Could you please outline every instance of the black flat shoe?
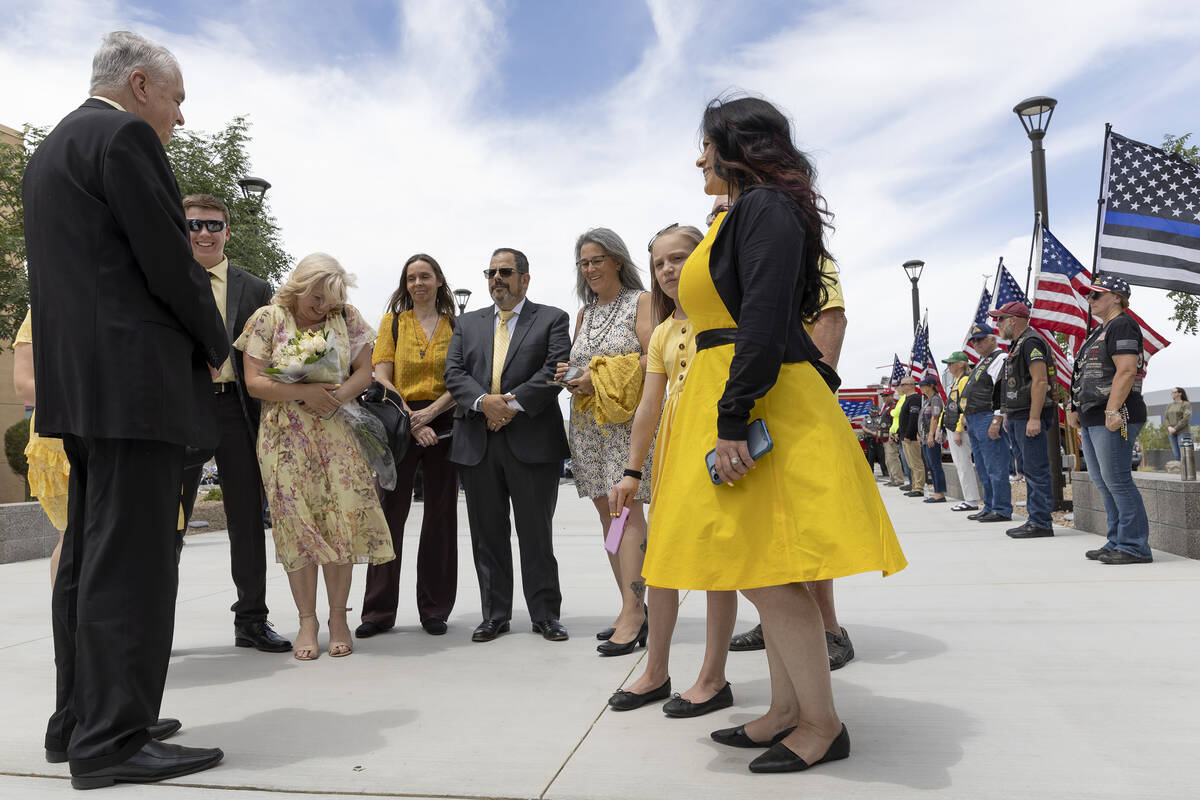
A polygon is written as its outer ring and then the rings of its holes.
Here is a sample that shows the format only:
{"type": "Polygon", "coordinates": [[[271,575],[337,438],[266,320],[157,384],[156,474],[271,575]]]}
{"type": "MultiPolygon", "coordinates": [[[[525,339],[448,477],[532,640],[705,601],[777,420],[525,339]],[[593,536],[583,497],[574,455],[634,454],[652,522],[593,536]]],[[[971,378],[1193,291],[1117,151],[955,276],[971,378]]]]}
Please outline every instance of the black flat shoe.
{"type": "Polygon", "coordinates": [[[663,711],[667,716],[675,718],[684,718],[695,717],[732,706],[733,700],[731,685],[727,682],[721,690],[708,700],[700,703],[694,703],[676,695],[663,706],[663,711]]]}
{"type": "Polygon", "coordinates": [[[1011,538],[1018,539],[1053,537],[1054,533],[1053,528],[1043,528],[1035,526],[1028,522],[1006,531],[1006,535],[1011,538]]]}
{"type": "Polygon", "coordinates": [[[122,763],[74,776],[70,780],[75,789],[92,789],[110,786],[116,783],[150,783],[199,772],[211,768],[222,760],[223,752],[218,748],[197,748],[174,745],[151,739],[139,750],[122,763]]]}
{"type": "Polygon", "coordinates": [[[595,638],[600,641],[606,641],[610,640],[616,628],[609,627],[595,634],[595,638]]]}
{"type": "Polygon", "coordinates": [[[749,763],[749,770],[756,773],[775,773],[803,771],[819,764],[847,758],[850,753],[850,742],[847,729],[844,724],[840,733],[833,741],[822,758],[812,764],[808,764],[804,759],[797,755],[781,741],[775,744],[763,754],[749,763]]]}
{"type": "Polygon", "coordinates": [[[569,635],[567,630],[557,618],[550,618],[545,620],[535,621],[532,624],[532,631],[541,634],[546,641],[568,641],[569,635]]]}
{"type": "Polygon", "coordinates": [[[597,650],[600,655],[604,657],[626,655],[632,653],[639,646],[645,646],[648,635],[648,620],[643,622],[637,637],[629,642],[623,643],[614,642],[613,640],[606,641],[597,646],[597,650]]]}
{"type": "Polygon", "coordinates": [[[437,636],[446,634],[448,626],[444,620],[436,619],[428,619],[421,622],[423,628],[428,634],[437,636]]]}
{"type": "MultiPolygon", "coordinates": [[[[171,737],[181,729],[181,721],[171,718],[161,718],[155,723],[147,727],[147,731],[151,738],[160,741],[171,737]]],[[[44,753],[47,763],[64,763],[68,761],[67,752],[47,749],[44,753]]]]}
{"type": "Polygon", "coordinates": [[[510,621],[490,620],[491,619],[482,621],[473,632],[471,639],[475,642],[485,642],[493,640],[500,634],[510,631],[510,621]]]}
{"type": "Polygon", "coordinates": [[[795,730],[796,726],[791,726],[778,733],[768,742],[758,742],[751,739],[745,734],[744,726],[739,726],[735,728],[730,728],[713,731],[709,736],[716,742],[723,745],[744,748],[767,748],[776,744],[795,730]]]}
{"type": "Polygon", "coordinates": [[[252,647],[262,652],[281,653],[291,651],[292,643],[276,633],[271,625],[266,619],[240,624],[235,624],[235,646],[247,648],[252,647]]]}
{"type": "Polygon", "coordinates": [[[615,711],[625,711],[637,709],[650,702],[664,699],[670,696],[671,688],[671,682],[669,677],[662,685],[648,692],[640,694],[627,691],[618,691],[611,696],[608,701],[609,706],[615,711]]]}
{"type": "Polygon", "coordinates": [[[731,651],[752,651],[765,649],[765,640],[762,632],[761,623],[749,631],[735,636],[731,638],[729,649],[731,651]]]}
{"type": "Polygon", "coordinates": [[[356,629],[354,633],[355,637],[361,639],[370,638],[378,634],[390,629],[390,626],[386,628],[376,623],[367,621],[360,624],[356,629]]]}

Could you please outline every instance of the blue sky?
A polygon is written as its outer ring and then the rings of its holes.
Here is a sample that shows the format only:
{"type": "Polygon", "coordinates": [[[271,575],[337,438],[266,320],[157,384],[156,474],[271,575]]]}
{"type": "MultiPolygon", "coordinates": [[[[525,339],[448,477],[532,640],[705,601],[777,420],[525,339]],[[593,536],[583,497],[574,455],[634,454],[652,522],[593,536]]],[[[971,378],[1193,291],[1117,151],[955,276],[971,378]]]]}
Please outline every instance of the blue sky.
{"type": "MultiPolygon", "coordinates": [[[[841,369],[848,384],[864,384],[911,341],[909,286],[899,264],[923,258],[922,304],[929,307],[935,357],[960,347],[983,277],[1001,256],[1023,283],[1032,226],[1029,143],[1010,108],[1024,97],[1047,93],[1060,101],[1046,141],[1052,230],[1090,266],[1104,122],[1129,137],[1157,144],[1164,133],[1200,132],[1200,3],[1094,0],[1083,14],[1075,2],[897,4],[878,0],[833,3],[624,0],[602,3],[532,1],[260,2],[211,4],[57,0],[0,3],[10,24],[0,32],[3,124],[53,124],[83,97],[92,51],[104,31],[128,26],[170,46],[184,66],[188,128],[214,130],[239,113],[252,121],[254,170],[274,183],[269,199],[293,256],[324,249],[360,277],[352,301],[377,316],[406,256],[422,250],[438,256],[454,283],[483,293],[478,273],[494,246],[519,246],[534,264],[531,296],[575,312],[572,242],[588,226],[612,226],[639,252],[649,234],[672,221],[700,224],[709,204],[693,164],[700,111],[711,96],[740,88],[779,103],[794,121],[796,142],[813,154],[837,224],[831,246],[840,263],[851,320],[841,369]]],[[[1149,387],[1195,383],[1200,344],[1174,331],[1164,293],[1135,287],[1134,308],[1175,343],[1151,362],[1149,387]]]]}

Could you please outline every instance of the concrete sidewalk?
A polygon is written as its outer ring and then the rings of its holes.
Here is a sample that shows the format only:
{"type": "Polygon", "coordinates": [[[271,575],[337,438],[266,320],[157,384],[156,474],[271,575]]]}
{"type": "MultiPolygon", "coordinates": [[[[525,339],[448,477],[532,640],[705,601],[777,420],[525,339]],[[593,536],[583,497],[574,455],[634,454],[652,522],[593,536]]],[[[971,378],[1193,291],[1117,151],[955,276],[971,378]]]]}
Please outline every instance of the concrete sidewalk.
{"type": "MultiPolygon", "coordinates": [[[[1200,640],[1200,562],[1155,552],[1156,564],[1118,567],[1084,561],[1083,551],[1101,544],[1097,536],[1063,529],[1054,539],[1010,541],[999,524],[979,525],[943,505],[927,505],[881,487],[911,565],[895,577],[857,576],[837,582],[838,613],[852,637],[858,657],[832,678],[838,707],[853,739],[852,758],[802,774],[758,777],[745,769],[756,752],[722,747],[707,738],[711,730],[752,720],[768,703],[767,669],[763,653],[730,653],[735,708],[692,720],[668,719],[653,706],[624,714],[605,710],[608,696],[639,670],[644,655],[599,659],[593,634],[612,620],[617,599],[592,506],[564,485],[555,524],[569,643],[547,643],[531,632],[519,597],[512,633],[484,645],[468,641],[480,615],[464,510],[460,509],[460,593],[448,635],[432,638],[419,629],[413,601],[413,566],[421,505],[415,505],[406,546],[399,628],[357,645],[352,657],[305,662],[233,647],[227,540],[222,532],[189,537],[183,558],[175,646],[162,713],[185,721],[178,744],[223,747],[227,757],[218,768],[166,784],[116,787],[121,797],[215,798],[376,796],[419,798],[1007,798],[1031,794],[1054,798],[1192,798],[1198,794],[1191,760],[1200,749],[1195,672],[1200,640]]],[[[0,566],[0,702],[8,721],[0,732],[0,798],[44,798],[69,793],[66,765],[45,764],[40,744],[54,693],[46,560],[0,566]]],[[[672,653],[676,689],[692,684],[703,650],[705,597],[685,594],[672,653]]],[[[296,631],[295,612],[281,567],[271,564],[268,575],[272,619],[287,637],[296,631]]],[[[753,607],[742,601],[738,631],[755,623],[753,607]]],[[[364,577],[359,568],[350,602],[359,607],[364,577]]]]}

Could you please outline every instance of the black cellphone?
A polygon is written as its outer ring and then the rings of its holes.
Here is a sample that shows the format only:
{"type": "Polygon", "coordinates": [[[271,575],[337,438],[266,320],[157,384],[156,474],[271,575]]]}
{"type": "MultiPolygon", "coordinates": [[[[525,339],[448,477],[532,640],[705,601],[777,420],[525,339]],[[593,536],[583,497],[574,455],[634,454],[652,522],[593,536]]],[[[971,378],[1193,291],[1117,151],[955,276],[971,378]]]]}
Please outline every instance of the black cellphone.
{"type": "MultiPolygon", "coordinates": [[[[760,418],[749,423],[747,427],[747,445],[751,459],[756,461],[773,448],[773,442],[767,429],[765,421],[760,418]]],[[[715,469],[715,448],[706,454],[705,461],[710,478],[715,485],[720,485],[722,482],[715,469]]]]}

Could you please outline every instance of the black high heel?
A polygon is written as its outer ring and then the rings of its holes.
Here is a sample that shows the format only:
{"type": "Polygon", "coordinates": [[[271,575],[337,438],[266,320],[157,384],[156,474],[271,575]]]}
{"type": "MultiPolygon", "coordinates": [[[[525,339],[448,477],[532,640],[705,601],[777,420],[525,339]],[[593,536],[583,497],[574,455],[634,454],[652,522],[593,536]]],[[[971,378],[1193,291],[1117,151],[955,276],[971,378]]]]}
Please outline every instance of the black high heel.
{"type": "Polygon", "coordinates": [[[613,656],[626,655],[632,653],[637,646],[645,646],[648,638],[648,618],[643,623],[638,634],[635,639],[625,643],[620,643],[609,640],[597,646],[598,653],[602,656],[613,656]]]}

